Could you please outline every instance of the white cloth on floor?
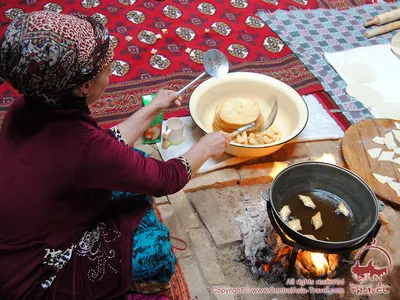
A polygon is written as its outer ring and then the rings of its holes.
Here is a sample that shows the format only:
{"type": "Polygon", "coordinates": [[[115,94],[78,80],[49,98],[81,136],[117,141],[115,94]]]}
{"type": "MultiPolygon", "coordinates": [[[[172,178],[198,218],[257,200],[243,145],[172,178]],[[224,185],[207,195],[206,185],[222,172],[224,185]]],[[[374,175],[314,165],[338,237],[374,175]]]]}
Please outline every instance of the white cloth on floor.
{"type": "Polygon", "coordinates": [[[347,84],[346,92],[367,107],[376,118],[383,118],[400,119],[400,80],[400,59],[392,52],[390,43],[383,45],[377,45],[365,47],[360,47],[345,51],[333,53],[324,53],[325,58],[330,65],[334,68],[339,75],[347,84]]]}
{"type": "Polygon", "coordinates": [[[293,143],[322,140],[327,140],[338,139],[343,138],[344,134],[343,130],[339,126],[336,122],[326,111],[314,95],[310,94],[310,95],[303,96],[309,110],[309,118],[306,126],[299,136],[288,142],[293,143]]]}

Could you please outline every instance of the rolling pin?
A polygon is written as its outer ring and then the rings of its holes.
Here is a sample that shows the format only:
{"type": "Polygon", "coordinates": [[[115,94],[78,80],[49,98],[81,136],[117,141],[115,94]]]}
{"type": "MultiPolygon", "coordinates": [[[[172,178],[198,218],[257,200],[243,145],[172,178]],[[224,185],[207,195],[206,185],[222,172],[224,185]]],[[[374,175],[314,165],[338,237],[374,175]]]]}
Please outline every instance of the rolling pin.
{"type": "Polygon", "coordinates": [[[383,26],[377,27],[364,33],[364,37],[366,38],[370,38],[375,36],[387,33],[397,29],[400,29],[400,21],[396,21],[396,22],[391,23],[383,26]]]}
{"type": "Polygon", "coordinates": [[[366,27],[368,27],[372,25],[377,25],[377,26],[386,24],[400,19],[400,9],[396,9],[391,11],[380,14],[376,16],[372,19],[367,21],[364,25],[366,27]]]}

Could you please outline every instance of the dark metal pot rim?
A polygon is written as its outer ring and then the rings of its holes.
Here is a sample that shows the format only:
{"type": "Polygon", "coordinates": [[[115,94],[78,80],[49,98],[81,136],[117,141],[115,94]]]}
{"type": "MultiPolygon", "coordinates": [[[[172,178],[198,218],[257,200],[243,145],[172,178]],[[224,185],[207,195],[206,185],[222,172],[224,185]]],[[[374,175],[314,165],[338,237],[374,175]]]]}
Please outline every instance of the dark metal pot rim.
{"type": "Polygon", "coordinates": [[[273,215],[274,218],[278,218],[282,223],[286,225],[284,229],[282,228],[280,229],[284,232],[287,230],[292,232],[293,234],[297,234],[301,235],[305,239],[307,239],[313,242],[317,242],[322,244],[326,246],[333,245],[341,245],[345,246],[349,245],[353,245],[359,242],[367,236],[375,227],[378,221],[379,211],[378,205],[378,201],[374,192],[369,186],[361,177],[347,169],[343,167],[332,164],[321,162],[317,162],[314,161],[310,162],[306,162],[296,163],[286,168],[279,173],[274,179],[271,184],[269,191],[269,200],[271,204],[273,215]],[[357,180],[364,185],[364,187],[371,193],[371,197],[375,204],[375,219],[371,227],[362,235],[356,238],[349,240],[338,242],[329,242],[321,240],[315,240],[307,237],[303,234],[290,228],[281,218],[272,200],[272,192],[275,184],[283,174],[303,165],[321,165],[330,168],[335,168],[352,176],[357,180]]]}

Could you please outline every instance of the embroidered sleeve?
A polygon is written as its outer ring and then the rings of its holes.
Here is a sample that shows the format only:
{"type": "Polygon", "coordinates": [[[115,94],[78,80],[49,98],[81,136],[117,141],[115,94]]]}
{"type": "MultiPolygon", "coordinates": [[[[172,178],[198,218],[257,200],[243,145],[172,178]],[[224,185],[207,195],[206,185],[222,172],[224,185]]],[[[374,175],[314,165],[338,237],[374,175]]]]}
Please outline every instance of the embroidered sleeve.
{"type": "Polygon", "coordinates": [[[151,158],[147,158],[118,141],[114,136],[106,135],[98,130],[94,130],[90,128],[84,136],[73,169],[73,185],[78,188],[83,188],[87,189],[96,188],[125,191],[140,194],[144,194],[159,197],[177,192],[185,186],[191,173],[189,165],[180,159],[172,159],[167,161],[163,161],[151,158]]]}
{"type": "Polygon", "coordinates": [[[188,176],[188,182],[191,179],[192,171],[191,165],[189,163],[184,157],[179,156],[179,157],[176,158],[178,159],[182,162],[186,169],[188,176]]]}
{"type": "Polygon", "coordinates": [[[126,145],[128,145],[125,139],[120,131],[117,126],[115,126],[109,129],[117,140],[122,143],[126,145]]]}

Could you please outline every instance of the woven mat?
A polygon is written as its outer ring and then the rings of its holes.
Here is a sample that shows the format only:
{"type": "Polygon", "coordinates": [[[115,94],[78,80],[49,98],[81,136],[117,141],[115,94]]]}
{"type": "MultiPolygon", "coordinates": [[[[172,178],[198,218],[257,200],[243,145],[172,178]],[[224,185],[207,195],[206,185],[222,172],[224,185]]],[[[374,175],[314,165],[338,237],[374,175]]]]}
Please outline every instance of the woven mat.
{"type": "Polygon", "coordinates": [[[321,82],[325,90],[334,100],[341,110],[362,110],[358,111],[346,112],[345,115],[351,124],[372,117],[368,110],[364,109],[363,105],[355,99],[345,93],[346,84],[330,65],[326,61],[323,56],[323,52],[336,52],[351,49],[357,47],[374,45],[379,44],[386,44],[390,42],[395,33],[390,33],[369,39],[364,38],[363,34],[366,30],[363,25],[365,21],[376,15],[389,10],[400,7],[400,2],[395,3],[381,3],[352,8],[345,11],[341,11],[321,9],[309,11],[279,11],[266,15],[260,15],[274,31],[278,33],[280,37],[303,62],[307,67],[321,82]]]}
{"type": "MultiPolygon", "coordinates": [[[[101,123],[109,125],[116,123],[141,107],[141,95],[155,92],[160,88],[179,89],[196,77],[203,69],[201,62],[203,53],[210,48],[218,48],[226,54],[232,66],[230,71],[245,71],[266,74],[281,80],[294,88],[302,95],[324,90],[320,83],[304,65],[279,38],[279,37],[255,15],[260,11],[270,12],[280,9],[311,9],[319,7],[342,9],[364,4],[363,0],[252,0],[208,1],[178,0],[171,2],[128,0],[70,0],[66,1],[56,0],[51,2],[44,0],[0,1],[0,35],[17,14],[36,10],[45,9],[66,13],[81,13],[90,15],[105,23],[113,37],[116,63],[113,70],[110,87],[102,98],[92,109],[94,115],[101,123]],[[153,48],[158,50],[157,56],[150,53],[153,48]],[[168,33],[162,34],[162,28],[168,29],[168,33]],[[157,39],[155,34],[161,34],[162,39],[157,39]],[[188,47],[192,49],[189,53],[184,52],[188,47]],[[211,31],[205,34],[206,27],[211,31]]],[[[6,83],[0,86],[0,123],[5,112],[12,101],[17,97],[17,93],[6,83]]],[[[172,107],[166,112],[165,117],[189,115],[187,95],[182,107],[172,107]]]]}

